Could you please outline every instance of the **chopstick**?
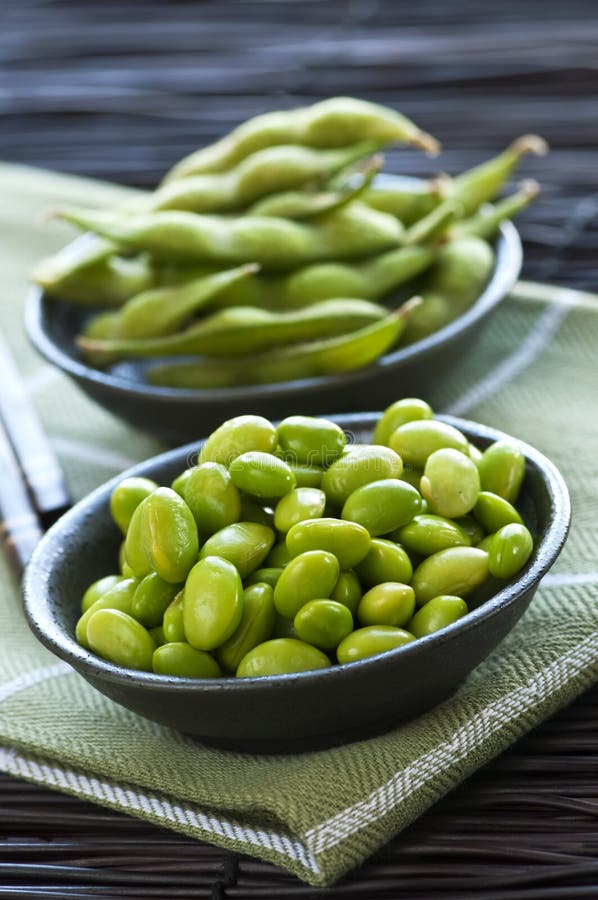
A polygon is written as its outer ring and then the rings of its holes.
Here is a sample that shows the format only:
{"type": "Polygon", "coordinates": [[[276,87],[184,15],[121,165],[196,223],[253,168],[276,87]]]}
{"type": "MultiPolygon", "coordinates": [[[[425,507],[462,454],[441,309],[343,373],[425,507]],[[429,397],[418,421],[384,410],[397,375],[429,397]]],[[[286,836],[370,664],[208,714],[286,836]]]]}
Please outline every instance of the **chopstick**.
{"type": "Polygon", "coordinates": [[[37,417],[5,340],[0,335],[0,416],[6,437],[12,446],[14,457],[21,471],[32,499],[34,509],[43,528],[47,528],[71,506],[70,499],[59,464],[37,417]]]}
{"type": "Polygon", "coordinates": [[[33,551],[43,534],[41,524],[23,480],[22,472],[3,425],[0,428],[0,539],[14,575],[19,580],[33,551]]]}

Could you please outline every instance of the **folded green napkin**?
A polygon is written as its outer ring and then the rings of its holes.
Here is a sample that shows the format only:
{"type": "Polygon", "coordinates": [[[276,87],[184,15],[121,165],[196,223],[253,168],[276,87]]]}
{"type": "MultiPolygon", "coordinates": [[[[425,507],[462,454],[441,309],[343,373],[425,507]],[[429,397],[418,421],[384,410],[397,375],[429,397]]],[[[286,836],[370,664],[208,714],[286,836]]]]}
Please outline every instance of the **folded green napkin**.
{"type": "MultiPolygon", "coordinates": [[[[595,534],[598,515],[598,297],[562,289],[523,283],[501,307],[464,366],[438,386],[434,407],[496,426],[536,446],[557,464],[569,485],[573,504],[573,526],[566,548],[515,630],[450,699],[429,713],[382,736],[325,751],[289,756],[262,756],[216,750],[142,718],[112,703],[39,645],[25,624],[18,592],[2,568],[0,651],[0,770],[64,791],[216,844],[277,863],[313,885],[330,884],[371,854],[453,787],[587,687],[598,677],[598,571],[595,534]]],[[[30,264],[61,246],[72,232],[60,224],[41,225],[38,214],[58,202],[98,204],[128,196],[124,189],[13,166],[0,167],[2,274],[1,328],[10,341],[33,398],[63,466],[75,499],[130,464],[162,449],[90,402],[63,376],[43,363],[27,345],[21,320],[30,264]]]]}

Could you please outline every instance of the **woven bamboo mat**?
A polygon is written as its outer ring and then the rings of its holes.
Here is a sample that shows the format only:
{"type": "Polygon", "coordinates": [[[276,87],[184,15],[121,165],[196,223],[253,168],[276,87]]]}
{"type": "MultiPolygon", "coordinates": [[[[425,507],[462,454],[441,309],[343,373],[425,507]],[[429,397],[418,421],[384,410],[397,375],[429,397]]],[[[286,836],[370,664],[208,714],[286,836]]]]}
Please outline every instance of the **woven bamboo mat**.
{"type": "MultiPolygon", "coordinates": [[[[505,0],[498,4],[433,0],[408,5],[380,0],[168,2],[161,0],[105,0],[101,4],[79,0],[22,0],[17,4],[3,3],[0,36],[0,158],[150,187],[174,160],[252,114],[340,93],[352,93],[397,106],[443,140],[442,168],[453,173],[492,155],[520,133],[537,131],[550,141],[552,153],[525,168],[543,184],[542,197],[519,221],[526,252],[525,277],[596,290],[598,283],[598,164],[597,68],[598,22],[593,1],[505,0]]],[[[242,858],[56,793],[0,775],[0,898],[216,898],[343,897],[407,900],[569,900],[598,897],[598,689],[594,689],[451,794],[344,882],[323,892],[309,888],[270,865],[242,858]]],[[[406,151],[388,154],[387,170],[419,174],[432,172],[435,163],[406,151]]]]}

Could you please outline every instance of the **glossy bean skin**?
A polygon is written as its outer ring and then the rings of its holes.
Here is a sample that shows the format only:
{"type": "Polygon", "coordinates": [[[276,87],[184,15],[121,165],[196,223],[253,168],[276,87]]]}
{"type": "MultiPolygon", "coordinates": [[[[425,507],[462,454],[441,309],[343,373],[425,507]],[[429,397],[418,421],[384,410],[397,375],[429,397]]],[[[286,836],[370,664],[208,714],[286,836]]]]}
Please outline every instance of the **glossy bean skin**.
{"type": "Polygon", "coordinates": [[[120,482],[112,492],[110,499],[110,510],[112,517],[124,535],[126,535],[133,513],[142,500],[151,495],[158,487],[157,483],[150,479],[141,477],[130,477],[120,482]]]}
{"type": "Polygon", "coordinates": [[[452,448],[468,455],[468,442],[464,435],[455,427],[437,420],[429,420],[423,419],[408,422],[393,431],[388,441],[388,445],[400,456],[404,464],[419,468],[423,468],[429,456],[436,451],[443,448],[452,448]]]}
{"type": "Polygon", "coordinates": [[[488,553],[477,548],[459,546],[440,551],[426,558],[414,571],[411,583],[415,593],[417,607],[422,606],[434,597],[445,594],[467,597],[489,577],[488,553]]]}
{"type": "Polygon", "coordinates": [[[328,598],[332,592],[339,577],[340,567],[336,556],[329,552],[319,549],[313,549],[297,554],[284,568],[274,588],[274,604],[277,612],[288,619],[293,619],[302,606],[314,599],[328,598]]]}
{"type": "Polygon", "coordinates": [[[240,492],[233,482],[230,473],[221,463],[205,462],[189,470],[184,482],[181,486],[182,496],[191,511],[201,533],[207,536],[241,519],[242,504],[240,492]]]}
{"type": "Polygon", "coordinates": [[[309,644],[294,638],[274,638],[255,647],[247,653],[237,668],[236,677],[259,677],[294,673],[330,667],[330,660],[323,652],[309,644]]]}
{"type": "Polygon", "coordinates": [[[521,186],[520,190],[496,203],[483,207],[470,217],[457,223],[451,229],[451,236],[470,236],[474,235],[488,240],[494,238],[502,222],[512,219],[526,208],[537,196],[539,192],[539,186],[534,180],[526,180],[521,186]]]}
{"type": "Polygon", "coordinates": [[[81,612],[84,613],[102,596],[110,589],[123,580],[123,575],[107,575],[91,583],[84,593],[81,602],[81,612]]]}
{"type": "Polygon", "coordinates": [[[349,445],[345,454],[331,465],[325,472],[322,480],[321,487],[331,504],[340,508],[354,491],[366,484],[388,478],[400,478],[403,468],[401,459],[397,453],[386,447],[371,446],[359,447],[349,445]]]}
{"type": "Polygon", "coordinates": [[[422,607],[418,610],[407,625],[409,631],[417,638],[424,637],[437,631],[456,621],[468,613],[468,606],[461,597],[450,595],[440,595],[431,599],[422,607]]]}
{"type": "Polygon", "coordinates": [[[183,585],[169,583],[160,578],[156,572],[152,572],[141,580],[136,586],[131,605],[131,613],[145,628],[154,628],[162,623],[164,613],[183,585]]]}
{"type": "Polygon", "coordinates": [[[303,520],[323,517],[327,498],[324,492],[317,488],[295,488],[281,498],[276,505],[274,513],[274,526],[280,532],[285,533],[289,531],[292,526],[303,520]]]}
{"type": "Polygon", "coordinates": [[[414,298],[374,323],[340,336],[310,341],[242,358],[233,357],[184,363],[167,363],[156,366],[147,372],[147,380],[154,385],[182,387],[193,389],[204,388],[231,387],[239,385],[283,382],[332,374],[359,369],[371,364],[396,344],[405,327],[405,323],[420,300],[414,298]]]}
{"type": "Polygon", "coordinates": [[[273,546],[265,560],[265,565],[268,567],[285,567],[292,558],[286,543],[286,539],[284,539],[272,545],[273,546]]]}
{"type": "Polygon", "coordinates": [[[496,494],[512,504],[516,503],[525,473],[525,456],[513,441],[502,440],[492,444],[482,454],[477,463],[482,490],[496,494]]]}
{"type": "Polygon", "coordinates": [[[492,535],[489,545],[489,568],[492,575],[499,578],[511,578],[519,572],[529,560],[533,550],[533,539],[531,533],[524,525],[513,523],[504,526],[492,535]]]}
{"type": "Polygon", "coordinates": [[[371,482],[360,487],[349,495],[342,508],[341,518],[356,522],[366,528],[373,538],[390,532],[411,521],[421,508],[421,497],[417,490],[404,481],[397,479],[383,479],[385,480],[371,482]]]}
{"type": "Polygon", "coordinates": [[[229,465],[229,473],[234,485],[254,497],[262,499],[273,499],[282,497],[295,487],[295,478],[289,466],[282,460],[272,454],[255,451],[248,451],[235,458],[229,465]]]}
{"type": "Polygon", "coordinates": [[[354,662],[369,657],[374,656],[405,645],[415,640],[414,636],[404,629],[386,625],[375,625],[373,626],[365,626],[354,631],[343,640],[337,648],[337,659],[340,664],[354,662]]]}
{"type": "Polygon", "coordinates": [[[168,643],[165,637],[164,632],[162,625],[160,625],[148,629],[148,631],[157,648],[162,645],[168,643]]]}
{"type": "Polygon", "coordinates": [[[78,643],[86,649],[90,649],[87,633],[87,627],[92,614],[98,610],[103,609],[115,609],[131,614],[133,596],[138,583],[134,578],[121,579],[111,587],[106,590],[83,611],[76,624],[75,635],[78,643]]]}
{"type": "Polygon", "coordinates": [[[372,587],[379,583],[390,582],[409,583],[413,573],[413,567],[410,559],[404,548],[393,541],[380,538],[372,539],[369,551],[363,561],[356,566],[356,573],[361,583],[368,588],[372,587]]]}
{"type": "Polygon", "coordinates": [[[286,458],[298,463],[312,466],[327,467],[341,455],[346,444],[346,435],[340,426],[330,420],[307,416],[290,416],[282,420],[277,427],[277,432],[279,445],[286,458]]]}
{"type": "Polygon", "coordinates": [[[170,603],[164,613],[162,626],[164,636],[167,642],[186,642],[184,627],[183,615],[184,603],[184,590],[181,590],[170,603]]]}
{"type": "Polygon", "coordinates": [[[523,525],[523,521],[519,513],[513,505],[503,498],[488,491],[481,491],[472,513],[487,533],[494,533],[506,525],[511,524],[523,525]]]}
{"type": "Polygon", "coordinates": [[[246,578],[249,574],[262,565],[273,545],[275,537],[273,530],[267,526],[252,522],[238,522],[230,525],[211,535],[201,548],[199,555],[201,559],[211,556],[218,556],[234,565],[242,578],[246,578]]]}
{"type": "Polygon", "coordinates": [[[240,521],[254,522],[272,528],[274,523],[274,517],[272,508],[265,505],[249,495],[241,494],[241,510],[240,521]]]}
{"type": "Polygon", "coordinates": [[[195,467],[185,469],[185,470],[175,477],[170,486],[183,500],[184,498],[184,489],[187,482],[191,476],[195,467]]]}
{"type": "Polygon", "coordinates": [[[392,537],[408,549],[424,556],[428,556],[445,549],[456,546],[471,546],[471,539],[465,530],[453,520],[436,515],[425,514],[417,516],[407,525],[399,529],[392,537]]]}
{"type": "Polygon", "coordinates": [[[153,654],[152,667],[155,674],[173,677],[194,678],[216,678],[222,674],[219,666],[215,659],[208,653],[197,649],[185,642],[170,642],[157,647],[153,654]]]}
{"type": "Polygon", "coordinates": [[[398,627],[407,626],[413,615],[415,607],[415,596],[413,588],[406,584],[395,582],[382,582],[371,588],[362,597],[357,612],[357,617],[362,626],[387,625],[398,627]]]}
{"type": "Polygon", "coordinates": [[[324,474],[324,469],[318,466],[311,466],[303,464],[297,464],[290,461],[288,464],[294,474],[297,488],[320,488],[322,479],[324,474]]]}
{"type": "Polygon", "coordinates": [[[276,613],[273,597],[273,590],[271,586],[262,582],[246,587],[243,594],[242,615],[239,623],[233,634],[217,649],[217,658],[222,668],[232,673],[236,672],[241,661],[251,649],[271,638],[273,633],[276,613]]]}
{"type": "Polygon", "coordinates": [[[426,461],[420,485],[422,495],[427,501],[431,512],[449,518],[455,518],[469,513],[475,505],[480,491],[480,477],[475,463],[460,450],[446,448],[433,452],[426,461]]]}
{"type": "Polygon", "coordinates": [[[412,143],[430,152],[437,152],[437,142],[398,112],[370,102],[350,97],[334,97],[300,109],[270,112],[249,119],[215,143],[197,151],[177,163],[167,175],[167,181],[198,173],[226,171],[248,156],[268,147],[284,144],[297,144],[303,146],[328,148],[341,147],[367,139],[391,143],[412,143]]]}
{"type": "Polygon", "coordinates": [[[165,581],[175,584],[183,582],[197,558],[199,543],[196,523],[189,508],[179,495],[170,488],[160,487],[143,500],[135,510],[126,536],[125,549],[126,560],[137,577],[142,578],[153,570],[165,581]]]}
{"type": "Polygon", "coordinates": [[[183,606],[183,621],[185,637],[189,644],[199,650],[209,651],[218,647],[231,637],[241,621],[243,606],[243,590],[240,576],[235,566],[226,560],[215,556],[206,556],[197,563],[190,572],[185,585],[185,598],[183,606]]]}
{"type": "Polygon", "coordinates": [[[353,616],[355,617],[362,594],[362,588],[358,577],[353,570],[346,570],[341,572],[334,588],[329,598],[347,607],[353,616]]]}
{"type": "Polygon", "coordinates": [[[424,419],[433,419],[433,410],[427,402],[417,398],[403,398],[393,403],[385,409],[382,415],[378,420],[374,429],[372,443],[386,445],[392,433],[399,427],[409,421],[424,419]]]}
{"type": "Polygon", "coordinates": [[[477,546],[481,540],[482,541],[485,535],[485,532],[480,523],[476,520],[472,514],[468,514],[454,520],[454,524],[463,530],[469,538],[471,546],[477,546]]]}
{"type": "Polygon", "coordinates": [[[246,579],[244,583],[246,588],[254,584],[263,583],[267,584],[273,588],[275,587],[282,573],[283,569],[282,567],[265,567],[254,570],[246,579]]]}
{"type": "Polygon", "coordinates": [[[320,649],[329,651],[335,649],[338,645],[353,629],[353,617],[347,606],[330,599],[314,599],[303,606],[294,617],[293,623],[295,631],[299,639],[320,649]]]}
{"type": "Polygon", "coordinates": [[[326,550],[337,558],[341,570],[353,568],[364,559],[371,545],[371,539],[367,530],[357,523],[326,517],[298,523],[291,528],[287,534],[286,541],[288,549],[293,557],[311,550],[326,550]]]}
{"type": "Polygon", "coordinates": [[[90,648],[99,656],[116,665],[135,670],[152,671],[152,661],[155,645],[148,631],[130,615],[120,610],[107,608],[94,611],[87,625],[87,636],[90,648]]]}
{"type": "Polygon", "coordinates": [[[261,416],[253,415],[241,415],[228,420],[216,429],[207,439],[200,450],[198,462],[215,462],[227,466],[238,456],[245,452],[254,451],[273,453],[276,448],[277,440],[276,430],[270,421],[261,416]]]}

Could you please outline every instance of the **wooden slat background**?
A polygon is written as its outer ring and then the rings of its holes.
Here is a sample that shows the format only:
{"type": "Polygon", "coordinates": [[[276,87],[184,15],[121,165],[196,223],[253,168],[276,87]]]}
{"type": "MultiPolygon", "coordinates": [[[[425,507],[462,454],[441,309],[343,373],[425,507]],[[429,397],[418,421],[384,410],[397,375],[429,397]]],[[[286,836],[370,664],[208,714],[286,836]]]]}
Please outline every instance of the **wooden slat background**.
{"type": "MultiPolygon", "coordinates": [[[[503,0],[499,3],[430,0],[408,3],[373,0],[265,0],[261,2],[167,2],[163,0],[21,0],[0,2],[0,158],[151,187],[174,160],[257,112],[290,106],[338,93],[354,94],[397,106],[441,139],[446,150],[437,162],[408,151],[388,153],[387,170],[423,174],[440,168],[454,173],[495,153],[521,132],[539,132],[553,148],[547,158],[528,160],[521,171],[541,181],[543,195],[519,222],[526,249],[525,276],[598,289],[598,9],[594,0],[503,0]]],[[[327,891],[313,891],[270,865],[232,857],[216,849],[7,777],[0,777],[0,898],[270,898],[392,898],[398,900],[569,900],[598,897],[598,690],[593,690],[469,780],[343,883],[327,891]]]]}

